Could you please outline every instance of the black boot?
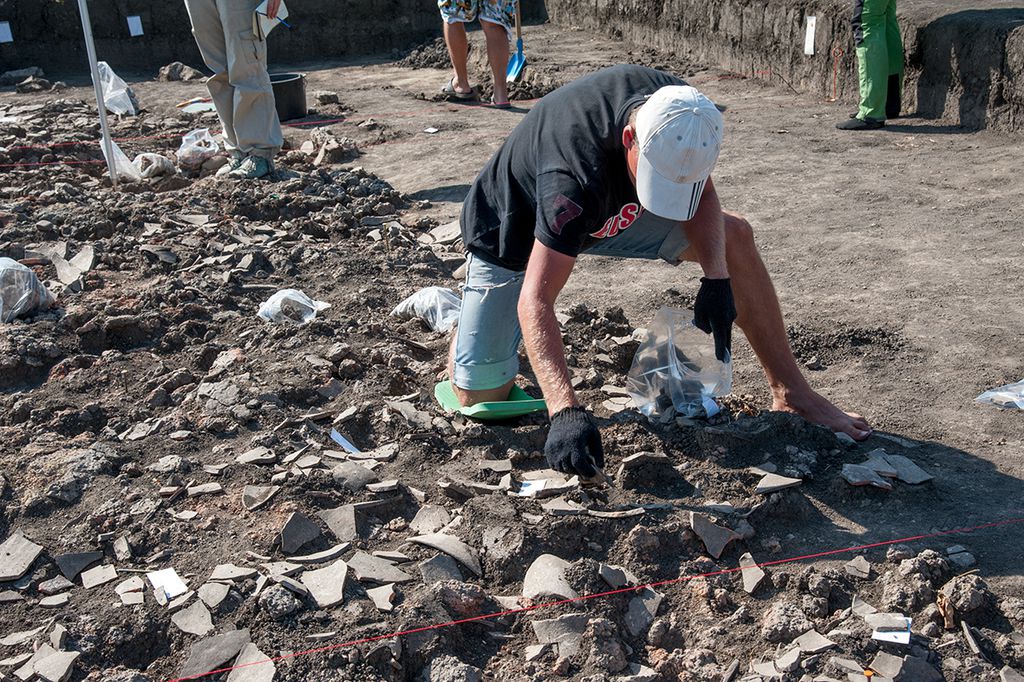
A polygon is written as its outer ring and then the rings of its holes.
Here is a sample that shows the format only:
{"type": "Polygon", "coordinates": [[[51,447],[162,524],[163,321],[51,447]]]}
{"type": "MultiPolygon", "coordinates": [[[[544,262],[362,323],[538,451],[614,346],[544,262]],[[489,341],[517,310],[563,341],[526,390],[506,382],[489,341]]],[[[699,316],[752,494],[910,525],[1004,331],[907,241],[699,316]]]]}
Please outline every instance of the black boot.
{"type": "Polygon", "coordinates": [[[836,128],[842,130],[874,130],[882,128],[885,124],[884,120],[850,118],[845,121],[836,124],[836,128]]]}
{"type": "Polygon", "coordinates": [[[888,79],[888,85],[886,107],[886,115],[887,119],[894,119],[900,116],[902,106],[901,101],[902,90],[901,85],[901,79],[899,74],[891,74],[888,79]]]}

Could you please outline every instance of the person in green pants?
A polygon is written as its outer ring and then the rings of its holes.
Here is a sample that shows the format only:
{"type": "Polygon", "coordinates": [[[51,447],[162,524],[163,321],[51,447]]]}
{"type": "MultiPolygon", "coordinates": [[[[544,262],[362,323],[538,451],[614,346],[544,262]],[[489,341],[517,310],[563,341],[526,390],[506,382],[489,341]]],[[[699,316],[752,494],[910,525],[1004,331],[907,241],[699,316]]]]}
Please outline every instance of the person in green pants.
{"type": "Polygon", "coordinates": [[[859,69],[860,106],[858,111],[846,121],[837,124],[837,128],[845,130],[871,130],[883,127],[887,118],[896,118],[900,115],[904,67],[903,48],[896,16],[896,0],[855,0],[852,22],[859,69]]]}

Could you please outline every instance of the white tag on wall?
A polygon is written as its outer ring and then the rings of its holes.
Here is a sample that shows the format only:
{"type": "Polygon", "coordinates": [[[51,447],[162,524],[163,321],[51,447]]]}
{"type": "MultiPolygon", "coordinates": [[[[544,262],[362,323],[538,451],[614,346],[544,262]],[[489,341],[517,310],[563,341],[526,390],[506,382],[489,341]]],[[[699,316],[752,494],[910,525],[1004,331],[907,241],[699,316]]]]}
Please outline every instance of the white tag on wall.
{"type": "Polygon", "coordinates": [[[6,43],[13,42],[13,37],[9,22],[5,21],[0,21],[0,43],[6,43]]]}
{"type": "Polygon", "coordinates": [[[141,17],[136,15],[126,17],[130,34],[133,38],[144,34],[141,17]]]}
{"type": "Polygon", "coordinates": [[[813,56],[815,52],[814,48],[815,42],[816,16],[808,16],[807,21],[804,46],[804,55],[813,56]]]}

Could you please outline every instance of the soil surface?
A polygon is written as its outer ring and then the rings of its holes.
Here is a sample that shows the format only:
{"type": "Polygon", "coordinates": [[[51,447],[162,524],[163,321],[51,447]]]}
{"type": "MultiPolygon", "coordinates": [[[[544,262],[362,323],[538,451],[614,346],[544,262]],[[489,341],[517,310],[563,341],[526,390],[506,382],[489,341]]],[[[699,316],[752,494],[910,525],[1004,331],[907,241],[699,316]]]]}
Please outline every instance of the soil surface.
{"type": "MultiPolygon", "coordinates": [[[[309,91],[330,90],[339,97],[287,131],[278,181],[236,184],[191,172],[111,193],[104,178],[86,89],[1,97],[0,113],[35,120],[0,130],[0,254],[28,262],[45,281],[58,276],[39,246],[66,241],[69,257],[92,245],[98,261],[77,286],[60,287],[58,309],[0,327],[0,541],[20,530],[45,550],[22,579],[0,583],[3,636],[58,621],[69,629],[68,648],[81,653],[71,680],[174,679],[207,639],[181,631],[147,587],[143,606],[119,606],[113,586],[135,575],[172,566],[196,590],[220,563],[257,568],[265,578],[240,577],[213,612],[210,636],[241,627],[265,655],[274,656],[531,603],[520,596],[527,570],[542,553],[572,562],[564,578],[576,595],[608,590],[598,563],[621,565],[645,583],[735,568],[745,551],[761,562],[1023,517],[1024,415],[971,402],[983,390],[1024,378],[1018,331],[1023,328],[1021,138],[907,118],[870,134],[837,131],[846,110],[692,61],[567,29],[530,27],[527,78],[514,94],[532,98],[601,66],[634,61],[674,71],[725,107],[726,141],[714,178],[725,207],[749,218],[784,308],[792,344],[813,385],[843,407],[865,414],[879,434],[854,447],[795,417],[773,413],[759,364],[736,332],[734,392],[720,421],[652,423],[632,410],[615,411],[604,386],[621,386],[637,343],[628,338],[664,305],[691,305],[700,273],[696,266],[582,257],[560,301],[572,373],[602,427],[612,485],[568,489],[561,497],[593,512],[633,512],[627,518],[553,514],[544,501],[508,495],[500,473],[479,463],[511,459],[512,486],[544,469],[545,418],[481,425],[442,413],[431,394],[444,365],[446,336],[386,313],[424,285],[457,288],[458,244],[432,243],[429,231],[453,220],[476,173],[532,104],[524,98],[510,111],[444,102],[436,95],[447,77],[431,44],[400,62],[305,66],[309,91]],[[301,546],[303,555],[348,541],[344,602],[327,608],[270,583],[266,558],[285,560],[279,531],[294,511],[308,516],[323,534],[301,546]],[[438,553],[407,539],[422,533],[409,525],[427,503],[447,509],[446,534],[462,539],[482,562],[482,577],[458,566],[465,581],[424,581],[417,563],[438,553]],[[52,557],[93,549],[121,571],[117,581],[87,590],[75,579],[68,606],[45,610],[39,584],[60,575],[52,557]],[[935,478],[918,486],[894,481],[892,490],[849,486],[838,473],[876,449],[908,457],[935,478]],[[391,557],[413,579],[399,584],[393,612],[382,613],[366,593],[377,584],[355,569],[354,553],[398,550],[411,560],[391,557]],[[263,322],[255,311],[275,290],[293,287],[332,305],[306,326],[263,322]],[[399,486],[374,493],[352,482],[331,427],[383,461],[372,473],[399,486]],[[691,511],[739,533],[718,558],[710,557],[691,511]],[[362,502],[350,537],[328,528],[316,513],[362,502]],[[803,480],[799,487],[759,496],[754,465],[803,480]],[[270,502],[251,512],[242,505],[243,488],[281,485],[270,502]],[[615,476],[623,459],[642,451],[668,455],[615,476]],[[313,164],[326,130],[338,141],[334,163],[313,164]],[[223,494],[187,496],[180,487],[219,482],[223,494]],[[235,462],[259,447],[266,464],[235,462]],[[114,541],[124,537],[131,556],[115,554],[114,541]]],[[[644,619],[646,593],[629,593],[278,661],[277,680],[432,679],[541,679],[611,679],[650,667],[661,680],[719,680],[735,658],[742,674],[785,653],[793,639],[813,627],[836,644],[822,654],[806,653],[784,679],[823,675],[846,679],[834,655],[868,666],[880,651],[906,657],[903,679],[927,679],[918,664],[947,680],[997,680],[1004,665],[1024,671],[1024,586],[1018,557],[1024,525],[1005,526],[861,551],[874,567],[864,579],[844,567],[853,553],[778,565],[750,596],[733,573],[655,587],[663,601],[644,619]],[[560,645],[524,662],[524,649],[538,643],[531,621],[585,613],[580,650],[560,645]],[[914,616],[911,646],[880,644],[854,608],[854,594],[882,610],[914,616]],[[945,555],[957,543],[976,560],[945,555]],[[973,653],[959,622],[981,643],[973,653]]],[[[216,119],[183,116],[173,104],[206,93],[201,82],[131,82],[145,114],[115,124],[125,153],[173,153],[182,133],[216,119]]],[[[484,102],[488,96],[479,35],[474,34],[474,63],[484,102]]],[[[9,657],[31,651],[30,637],[0,652],[9,657]]]]}

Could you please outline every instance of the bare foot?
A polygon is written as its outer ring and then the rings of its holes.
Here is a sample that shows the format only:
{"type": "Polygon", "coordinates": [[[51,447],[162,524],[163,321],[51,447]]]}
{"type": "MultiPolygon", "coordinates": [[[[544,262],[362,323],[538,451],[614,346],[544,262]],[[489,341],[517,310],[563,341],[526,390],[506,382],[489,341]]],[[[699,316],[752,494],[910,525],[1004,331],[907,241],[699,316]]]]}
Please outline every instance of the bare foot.
{"type": "Polygon", "coordinates": [[[821,395],[813,391],[809,391],[805,394],[776,397],[773,403],[773,410],[791,412],[799,415],[809,421],[829,428],[833,431],[845,433],[854,439],[860,441],[864,440],[872,434],[873,430],[866,420],[858,414],[845,412],[841,410],[821,395]]]}

